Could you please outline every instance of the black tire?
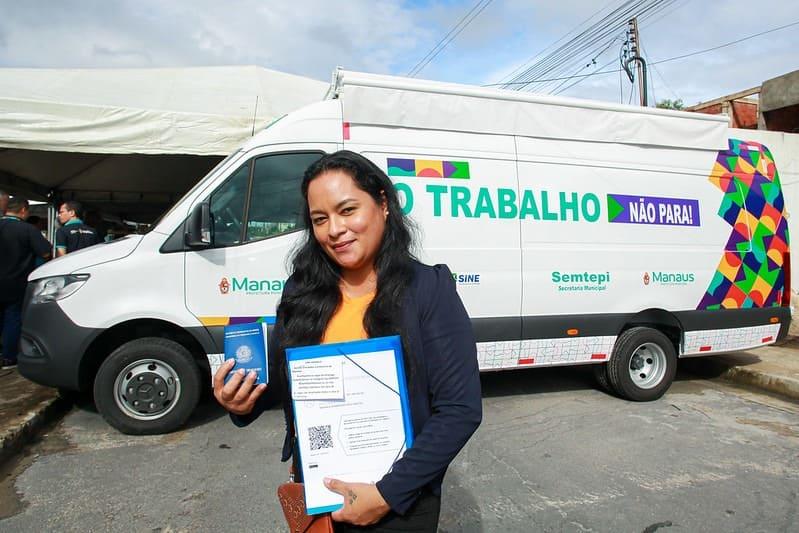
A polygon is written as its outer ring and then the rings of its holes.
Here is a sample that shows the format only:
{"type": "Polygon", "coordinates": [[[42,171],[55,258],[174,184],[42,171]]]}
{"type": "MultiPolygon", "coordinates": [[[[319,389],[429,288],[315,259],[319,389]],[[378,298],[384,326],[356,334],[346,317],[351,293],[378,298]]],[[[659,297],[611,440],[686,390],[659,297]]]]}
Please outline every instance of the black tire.
{"type": "Polygon", "coordinates": [[[610,359],[607,364],[607,375],[614,390],[620,397],[634,401],[651,401],[660,398],[670,386],[676,374],[677,361],[676,350],[670,339],[660,331],[646,327],[634,327],[623,332],[617,339],[610,359]]]}
{"type": "Polygon", "coordinates": [[[96,408],[108,423],[123,433],[134,435],[161,434],[176,430],[183,425],[194,410],[201,395],[202,380],[199,368],[189,351],[179,343],[164,338],[148,337],[127,342],[115,350],[101,365],[94,382],[94,395],[96,408]]]}
{"type": "Polygon", "coordinates": [[[607,364],[603,363],[601,364],[595,364],[591,365],[593,371],[594,377],[601,390],[610,394],[616,394],[609,380],[607,369],[607,364]]]}

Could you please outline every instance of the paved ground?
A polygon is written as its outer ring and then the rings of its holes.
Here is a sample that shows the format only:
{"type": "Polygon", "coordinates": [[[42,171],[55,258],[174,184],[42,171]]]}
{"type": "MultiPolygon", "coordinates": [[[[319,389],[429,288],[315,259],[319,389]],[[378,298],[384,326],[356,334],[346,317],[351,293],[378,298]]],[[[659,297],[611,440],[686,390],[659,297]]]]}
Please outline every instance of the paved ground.
{"type": "MultiPolygon", "coordinates": [[[[480,430],[456,460],[447,477],[440,530],[445,532],[474,531],[797,531],[799,496],[799,405],[718,382],[699,379],[681,373],[669,393],[660,401],[644,404],[621,401],[596,390],[586,369],[565,368],[490,374],[483,377],[485,418],[480,430]]],[[[285,477],[286,467],[277,460],[282,439],[281,414],[270,411],[250,428],[234,429],[221,410],[207,403],[184,431],[161,437],[128,437],[111,430],[94,411],[76,408],[20,460],[8,464],[0,492],[0,531],[214,531],[218,530],[283,531],[283,521],[273,490],[285,477]]]]}

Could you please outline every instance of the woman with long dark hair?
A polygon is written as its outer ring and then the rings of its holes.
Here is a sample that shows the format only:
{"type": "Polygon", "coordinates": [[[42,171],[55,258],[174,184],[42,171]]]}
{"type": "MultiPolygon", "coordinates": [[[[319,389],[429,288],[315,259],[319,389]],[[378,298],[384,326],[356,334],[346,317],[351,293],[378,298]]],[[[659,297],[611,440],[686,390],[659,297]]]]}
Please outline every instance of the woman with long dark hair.
{"type": "MultiPolygon", "coordinates": [[[[401,209],[395,188],[384,172],[366,158],[347,150],[323,156],[307,170],[301,187],[304,201],[303,216],[307,229],[304,242],[294,255],[292,271],[278,307],[276,324],[269,342],[270,356],[279,358],[287,425],[283,461],[296,456],[293,419],[286,375],[285,348],[394,335],[402,340],[415,442],[394,464],[390,472],[375,484],[326,480],[326,487],[345,496],[344,507],[332,514],[338,532],[372,525],[370,531],[436,531],[439,517],[441,486],[447,467],[481,422],[481,395],[475,343],[470,321],[456,290],[452,275],[445,265],[427,266],[417,261],[412,254],[412,226],[401,209]]],[[[265,385],[254,386],[255,374],[235,373],[225,385],[224,379],[234,365],[231,359],[215,374],[215,398],[229,411],[236,425],[247,425],[263,411],[265,385]]]]}

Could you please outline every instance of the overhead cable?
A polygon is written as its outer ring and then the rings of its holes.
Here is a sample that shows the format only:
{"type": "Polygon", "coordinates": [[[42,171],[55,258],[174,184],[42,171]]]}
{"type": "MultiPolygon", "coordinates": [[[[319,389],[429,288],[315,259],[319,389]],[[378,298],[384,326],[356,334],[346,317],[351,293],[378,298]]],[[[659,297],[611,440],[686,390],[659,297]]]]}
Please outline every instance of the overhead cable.
{"type": "MultiPolygon", "coordinates": [[[[799,20],[785,25],[751,35],[732,41],[706,49],[699,50],[689,53],[649,63],[647,65],[656,65],[690,57],[713,51],[757,37],[798,25],[799,25],[799,20]]],[[[619,72],[623,69],[613,69],[609,70],[600,70],[596,72],[541,80],[518,82],[520,84],[541,83],[569,79],[586,78],[594,76],[619,72]]],[[[507,82],[502,83],[487,84],[482,87],[498,87],[507,85],[513,83],[507,82]]]]}
{"type": "Polygon", "coordinates": [[[478,16],[482,13],[482,11],[494,0],[479,0],[467,14],[459,20],[459,22],[428,52],[414,67],[409,70],[406,76],[414,77],[419,73],[447,46],[478,16]]]}

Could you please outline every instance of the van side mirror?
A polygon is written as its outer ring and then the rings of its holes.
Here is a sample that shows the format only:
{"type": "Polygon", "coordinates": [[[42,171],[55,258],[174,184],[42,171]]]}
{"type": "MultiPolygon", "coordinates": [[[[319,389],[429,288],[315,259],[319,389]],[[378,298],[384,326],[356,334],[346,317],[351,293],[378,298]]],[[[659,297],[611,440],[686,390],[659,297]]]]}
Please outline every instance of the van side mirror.
{"type": "Polygon", "coordinates": [[[207,248],[212,246],[210,204],[207,202],[202,202],[194,207],[188,217],[185,236],[185,241],[186,245],[192,248],[207,248]]]}

